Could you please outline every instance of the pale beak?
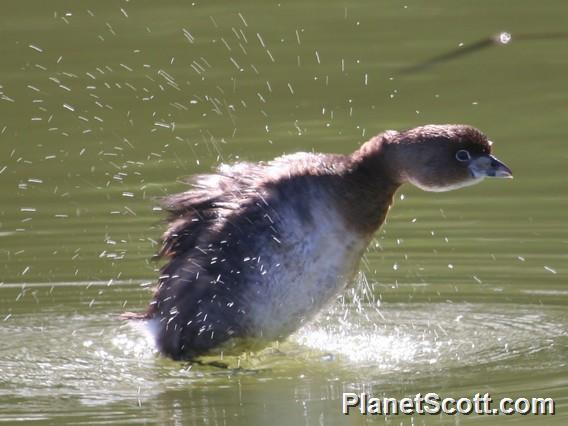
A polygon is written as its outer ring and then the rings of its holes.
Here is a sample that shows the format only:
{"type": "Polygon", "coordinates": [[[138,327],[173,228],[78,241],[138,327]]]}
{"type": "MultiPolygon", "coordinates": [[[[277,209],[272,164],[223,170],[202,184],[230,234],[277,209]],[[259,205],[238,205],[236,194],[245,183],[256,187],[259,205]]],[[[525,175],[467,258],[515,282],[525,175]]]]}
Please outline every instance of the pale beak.
{"type": "Polygon", "coordinates": [[[512,171],[507,166],[492,155],[483,155],[471,160],[468,167],[471,173],[474,178],[490,177],[507,178],[513,178],[512,171]]]}

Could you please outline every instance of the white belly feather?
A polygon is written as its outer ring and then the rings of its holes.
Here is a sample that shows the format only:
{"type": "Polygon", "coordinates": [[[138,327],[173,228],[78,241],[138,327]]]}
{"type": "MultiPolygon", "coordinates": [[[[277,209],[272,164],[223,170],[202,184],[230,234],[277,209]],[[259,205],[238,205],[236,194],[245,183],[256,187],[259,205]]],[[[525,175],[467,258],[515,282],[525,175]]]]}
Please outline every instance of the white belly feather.
{"type": "Polygon", "coordinates": [[[262,278],[262,289],[256,289],[256,295],[252,297],[249,312],[257,330],[259,330],[263,338],[272,339],[282,338],[293,332],[332,301],[351,280],[358,267],[360,258],[367,243],[358,235],[346,227],[338,212],[322,201],[311,205],[312,212],[318,212],[316,220],[308,227],[295,211],[290,211],[283,214],[282,233],[282,250],[272,254],[264,253],[265,260],[271,263],[268,274],[262,278]]]}

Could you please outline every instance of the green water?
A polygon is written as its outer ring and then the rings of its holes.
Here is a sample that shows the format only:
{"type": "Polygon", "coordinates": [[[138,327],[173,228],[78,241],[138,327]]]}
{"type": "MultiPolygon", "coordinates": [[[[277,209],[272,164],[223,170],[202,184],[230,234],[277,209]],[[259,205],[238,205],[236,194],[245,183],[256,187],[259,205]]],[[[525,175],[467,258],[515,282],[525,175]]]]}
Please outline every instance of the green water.
{"type": "Polygon", "coordinates": [[[0,23],[0,420],[8,423],[69,424],[361,424],[385,419],[340,414],[342,391],[368,391],[377,396],[400,397],[429,392],[456,397],[488,392],[494,397],[554,397],[556,416],[392,416],[389,424],[566,424],[568,417],[568,230],[565,223],[568,209],[566,126],[568,119],[568,39],[515,42],[515,34],[564,31],[568,9],[565,1],[341,1],[156,2],[146,1],[33,1],[4,3],[0,23]],[[482,128],[495,143],[494,152],[516,173],[513,181],[490,181],[456,192],[432,194],[404,186],[385,226],[366,255],[357,287],[316,321],[279,346],[241,360],[243,368],[224,370],[176,363],[157,357],[141,333],[116,320],[121,311],[143,309],[160,265],[151,260],[164,224],[155,197],[185,188],[176,179],[235,159],[260,160],[300,150],[349,152],[378,131],[443,122],[465,122],[482,128]],[[513,33],[513,42],[403,77],[396,71],[453,48],[504,30],[513,33]]]}

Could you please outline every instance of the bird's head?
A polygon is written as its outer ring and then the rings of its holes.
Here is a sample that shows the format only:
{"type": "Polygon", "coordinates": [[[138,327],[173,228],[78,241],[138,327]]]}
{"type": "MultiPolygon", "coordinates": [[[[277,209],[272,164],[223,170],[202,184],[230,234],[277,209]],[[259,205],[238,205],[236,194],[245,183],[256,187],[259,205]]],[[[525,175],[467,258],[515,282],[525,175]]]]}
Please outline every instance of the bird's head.
{"type": "Polygon", "coordinates": [[[392,133],[389,148],[393,155],[401,181],[406,181],[426,191],[447,191],[475,184],[487,177],[512,178],[512,172],[508,167],[491,154],[491,143],[485,135],[473,127],[464,125],[426,125],[398,133],[392,133]]]}

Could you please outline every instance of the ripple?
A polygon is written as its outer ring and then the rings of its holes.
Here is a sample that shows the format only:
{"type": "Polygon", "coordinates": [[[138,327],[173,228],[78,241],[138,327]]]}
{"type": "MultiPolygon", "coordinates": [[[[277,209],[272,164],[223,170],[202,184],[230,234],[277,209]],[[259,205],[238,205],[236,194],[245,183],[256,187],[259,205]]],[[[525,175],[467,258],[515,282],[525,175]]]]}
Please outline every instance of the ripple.
{"type": "Polygon", "coordinates": [[[47,313],[12,316],[0,329],[0,340],[4,343],[0,351],[0,395],[16,398],[32,398],[50,412],[48,398],[72,398],[87,407],[127,400],[138,401],[150,398],[168,389],[182,389],[192,383],[207,386],[219,386],[227,383],[227,376],[250,376],[259,382],[292,377],[309,367],[310,371],[320,368],[325,375],[348,374],[365,375],[372,367],[373,374],[421,373],[432,369],[436,371],[495,363],[502,370],[510,365],[517,369],[545,368],[556,369],[563,361],[562,350],[554,352],[556,358],[549,357],[547,366],[539,360],[532,363],[508,361],[516,357],[528,357],[562,345],[561,336],[567,336],[567,318],[560,308],[511,304],[500,304],[408,303],[392,304],[379,309],[373,304],[339,304],[300,331],[278,349],[271,348],[248,359],[243,368],[223,371],[193,367],[157,357],[152,341],[137,328],[117,320],[115,315],[93,314],[87,315],[47,313]]]}
{"type": "Polygon", "coordinates": [[[129,328],[119,324],[115,318],[94,315],[84,316],[54,316],[29,315],[27,316],[15,316],[0,329],[0,341],[9,343],[4,345],[0,362],[0,381],[4,385],[0,389],[0,393],[6,392],[13,396],[30,397],[43,395],[75,397],[85,401],[110,400],[119,395],[123,398],[132,397],[142,387],[148,387],[152,384],[141,371],[153,371],[156,362],[151,345],[146,339],[129,328]],[[12,339],[17,334],[18,339],[12,339]]]}
{"type": "Polygon", "coordinates": [[[442,303],[436,304],[411,303],[391,305],[380,310],[371,304],[361,307],[345,305],[337,305],[331,311],[297,333],[292,340],[308,347],[322,351],[335,353],[347,362],[374,366],[387,372],[398,371],[408,371],[424,365],[432,365],[438,368],[449,368],[485,364],[504,360],[550,348],[556,338],[566,336],[567,322],[560,314],[547,313],[534,306],[442,303]]]}

